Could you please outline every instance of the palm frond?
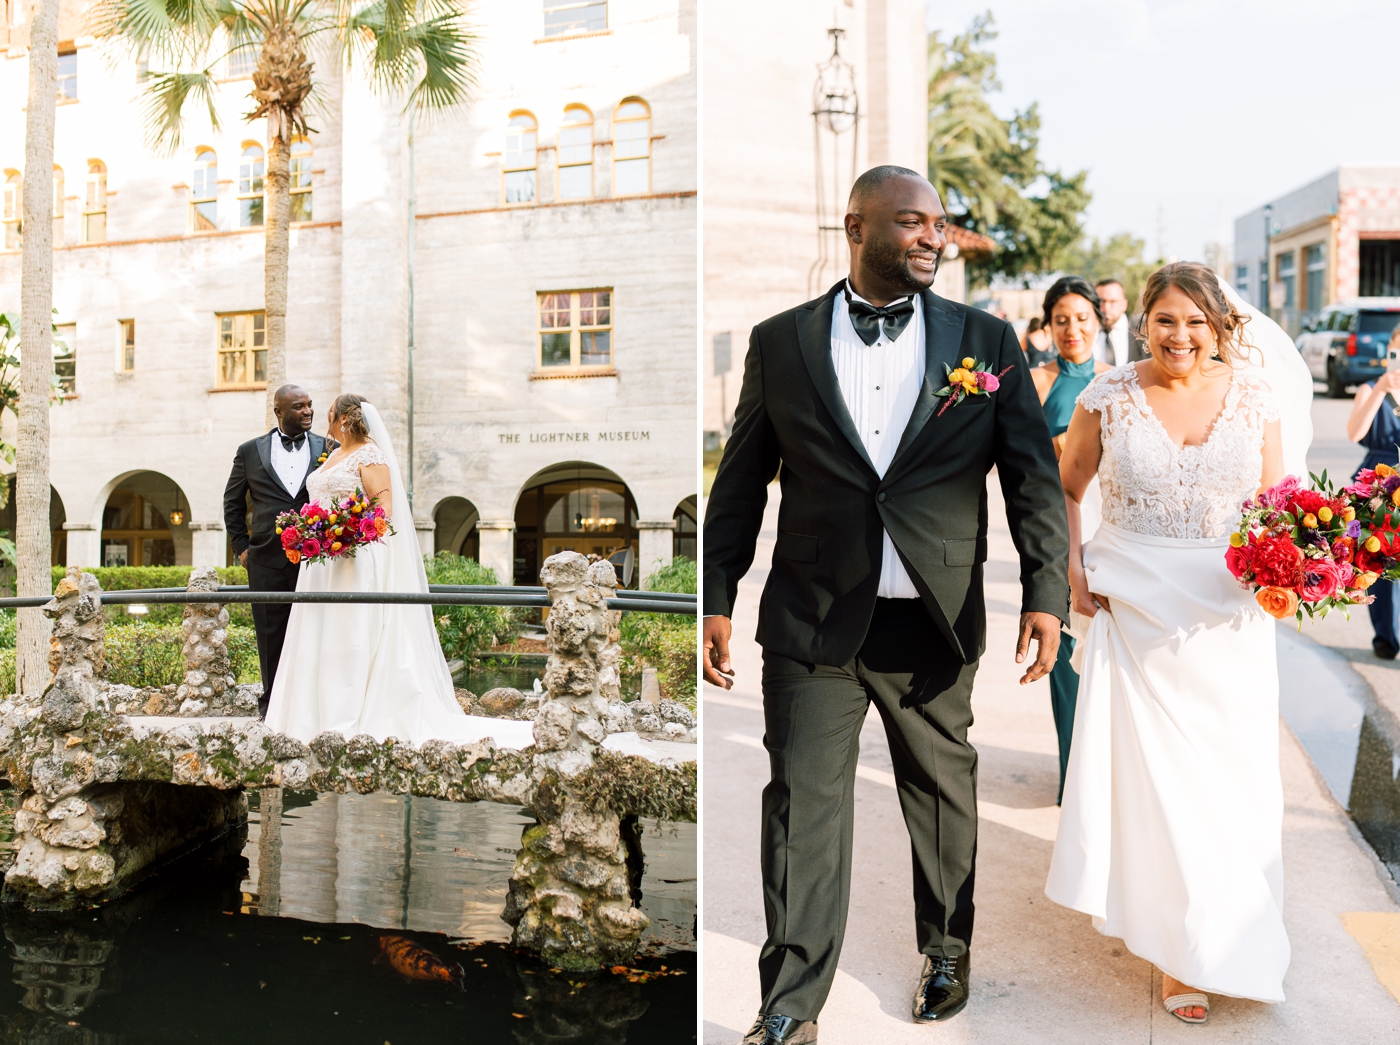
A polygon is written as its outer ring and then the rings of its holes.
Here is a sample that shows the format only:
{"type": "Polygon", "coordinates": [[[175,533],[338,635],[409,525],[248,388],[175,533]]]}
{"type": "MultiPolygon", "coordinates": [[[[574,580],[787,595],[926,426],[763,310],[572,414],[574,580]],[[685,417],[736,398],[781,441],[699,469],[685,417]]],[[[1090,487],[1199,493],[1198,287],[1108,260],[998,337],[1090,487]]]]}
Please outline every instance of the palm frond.
{"type": "Polygon", "coordinates": [[[216,84],[212,70],[207,69],[197,72],[152,73],[143,104],[143,114],[148,142],[152,148],[174,150],[180,146],[183,133],[184,107],[189,99],[203,100],[212,128],[217,131],[220,125],[215,104],[216,84]]]}
{"type": "Polygon", "coordinates": [[[195,56],[202,54],[225,16],[225,8],[232,6],[229,0],[102,0],[90,13],[88,24],[97,39],[122,41],[133,52],[172,67],[188,64],[195,56]]]}
{"type": "Polygon", "coordinates": [[[460,0],[375,0],[357,9],[342,0],[336,17],[346,65],[356,60],[363,61],[374,84],[383,91],[410,91],[410,102],[425,112],[443,111],[464,101],[476,84],[478,60],[475,47],[478,37],[466,24],[460,0]]]}

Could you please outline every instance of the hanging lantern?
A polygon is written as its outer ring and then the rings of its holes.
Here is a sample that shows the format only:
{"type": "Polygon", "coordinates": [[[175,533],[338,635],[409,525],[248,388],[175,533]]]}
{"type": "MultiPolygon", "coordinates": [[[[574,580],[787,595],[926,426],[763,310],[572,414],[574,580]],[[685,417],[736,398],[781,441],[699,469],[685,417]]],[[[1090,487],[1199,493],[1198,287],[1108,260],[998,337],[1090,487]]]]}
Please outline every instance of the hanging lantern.
{"type": "Polygon", "coordinates": [[[180,506],[181,504],[179,489],[178,485],[175,485],[175,507],[169,514],[169,521],[172,526],[179,526],[184,523],[185,515],[180,506]]]}

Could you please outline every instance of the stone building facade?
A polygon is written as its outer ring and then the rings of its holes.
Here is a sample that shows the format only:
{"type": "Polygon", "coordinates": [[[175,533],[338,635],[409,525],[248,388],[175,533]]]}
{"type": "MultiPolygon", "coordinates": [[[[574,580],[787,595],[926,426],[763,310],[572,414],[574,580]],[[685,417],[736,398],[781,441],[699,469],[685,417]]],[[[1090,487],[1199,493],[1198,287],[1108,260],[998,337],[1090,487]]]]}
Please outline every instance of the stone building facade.
{"type": "Polygon", "coordinates": [[[1303,323],[1329,303],[1354,297],[1400,297],[1400,167],[1341,167],[1236,219],[1233,274],[1236,288],[1254,304],[1266,308],[1295,336],[1303,323]],[[1266,240],[1266,206],[1271,208],[1266,240]]]}
{"type": "MultiPolygon", "coordinates": [[[[606,555],[631,547],[642,577],[680,551],[695,555],[697,267],[697,0],[476,0],[469,9],[480,55],[478,86],[461,110],[410,123],[403,97],[384,97],[326,55],[314,55],[323,88],[308,140],[295,145],[287,370],[315,400],[319,432],[335,394],[357,391],[380,407],[405,466],[411,444],[414,522],[424,549],[467,553],[494,568],[502,581],[535,584],[544,557],[566,549],[606,555]]],[[[83,5],[64,0],[56,140],[56,365],[71,394],[51,415],[56,561],[70,564],[225,563],[222,494],[236,445],[261,433],[265,395],[259,382],[263,264],[261,176],[265,126],[246,122],[250,70],[237,54],[223,62],[218,129],[192,111],[180,146],[163,152],[144,144],[138,67],[83,36],[83,5]]],[[[0,64],[0,168],[7,208],[22,175],[27,64],[23,23],[6,27],[8,49],[0,64]]],[[[0,252],[0,309],[19,309],[19,231],[7,211],[0,252]]]]}
{"type": "MultiPolygon", "coordinates": [[[[756,4],[733,0],[706,0],[705,154],[703,376],[705,433],[708,446],[726,433],[740,388],[748,334],[755,323],[820,294],[846,274],[848,248],[839,229],[853,174],[887,162],[923,172],[927,166],[926,6],[923,0],[838,0],[833,4],[777,0],[756,4]]],[[[935,290],[961,301],[965,295],[961,258],[949,257],[942,264],[935,290]]]]}

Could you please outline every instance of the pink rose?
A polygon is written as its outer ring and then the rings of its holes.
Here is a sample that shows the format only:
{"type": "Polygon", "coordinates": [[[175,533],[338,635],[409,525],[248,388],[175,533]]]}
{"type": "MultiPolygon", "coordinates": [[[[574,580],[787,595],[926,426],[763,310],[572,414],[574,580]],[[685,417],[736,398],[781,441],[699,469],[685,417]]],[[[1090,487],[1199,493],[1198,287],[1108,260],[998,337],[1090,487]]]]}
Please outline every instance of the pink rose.
{"type": "Polygon", "coordinates": [[[315,538],[308,538],[302,543],[301,550],[302,556],[308,558],[313,558],[321,554],[322,550],[321,543],[315,538]]]}
{"type": "Polygon", "coordinates": [[[378,532],[373,519],[363,519],[360,525],[360,533],[365,541],[372,541],[378,539],[378,532]]]}
{"type": "Polygon", "coordinates": [[[1332,596],[1344,588],[1344,579],[1342,566],[1331,561],[1308,559],[1303,566],[1303,579],[1301,587],[1301,594],[1303,601],[1311,603],[1319,602],[1332,596]]]}
{"type": "Polygon", "coordinates": [[[994,374],[984,371],[979,371],[976,378],[978,387],[983,391],[988,393],[997,391],[999,387],[999,378],[994,374]]]}
{"type": "Polygon", "coordinates": [[[1238,548],[1233,546],[1228,547],[1225,556],[1227,567],[1233,576],[1238,580],[1242,580],[1244,573],[1250,569],[1252,558],[1252,548],[1249,544],[1238,548]]]}

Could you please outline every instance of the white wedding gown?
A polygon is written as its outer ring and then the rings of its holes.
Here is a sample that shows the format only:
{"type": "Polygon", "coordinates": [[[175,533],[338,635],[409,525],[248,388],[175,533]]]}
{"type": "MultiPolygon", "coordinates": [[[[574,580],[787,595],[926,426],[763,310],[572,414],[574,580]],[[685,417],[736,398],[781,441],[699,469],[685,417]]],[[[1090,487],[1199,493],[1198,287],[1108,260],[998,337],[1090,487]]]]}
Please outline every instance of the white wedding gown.
{"type": "Polygon", "coordinates": [[[1212,993],[1279,1003],[1291,951],[1282,920],[1282,820],[1275,623],[1233,579],[1223,560],[1228,535],[1238,524],[1241,503],[1256,491],[1261,476],[1263,426],[1279,416],[1270,389],[1248,370],[1237,371],[1220,413],[1202,446],[1177,447],[1148,406],[1132,363],[1099,376],[1078,398],[1083,408],[1101,413],[1102,524],[1082,551],[1090,591],[1107,596],[1112,610],[1098,612],[1088,625],[1070,757],[1058,833],[1045,892],[1057,903],[1091,915],[1098,932],[1123,939],[1128,949],[1185,984],[1212,993]]]}
{"type": "MultiPolygon", "coordinates": [[[[367,733],[380,742],[390,736],[415,745],[434,738],[465,744],[492,736],[501,747],[522,748],[533,742],[531,722],[465,715],[457,701],[428,605],[340,604],[294,603],[265,722],[270,729],[308,742],[323,731],[338,731],[347,738],[367,733]]],[[[334,463],[311,472],[306,482],[309,498],[324,505],[343,500],[363,485],[359,470],[363,465],[390,464],[396,534],[359,550],[355,557],[301,565],[297,591],[426,592],[429,587],[412,525],[398,469],[377,414],[369,404],[361,405],[372,432],[390,450],[387,456],[374,439],[334,463]]]]}

